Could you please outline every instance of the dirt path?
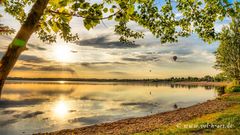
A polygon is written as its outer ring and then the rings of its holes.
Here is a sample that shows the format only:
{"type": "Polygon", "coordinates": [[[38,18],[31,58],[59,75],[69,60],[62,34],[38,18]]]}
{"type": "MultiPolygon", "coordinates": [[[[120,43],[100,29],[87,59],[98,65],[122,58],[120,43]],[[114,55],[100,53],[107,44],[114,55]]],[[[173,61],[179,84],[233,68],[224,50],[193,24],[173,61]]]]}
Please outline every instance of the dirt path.
{"type": "Polygon", "coordinates": [[[178,122],[190,120],[197,117],[207,114],[216,112],[221,111],[233,105],[233,103],[231,103],[217,99],[213,100],[211,100],[204,103],[199,104],[189,107],[168,112],[161,113],[149,116],[142,117],[136,118],[131,118],[118,121],[110,123],[104,123],[96,125],[79,128],[73,129],[69,129],[48,133],[42,133],[40,134],[49,135],[106,135],[110,134],[113,135],[137,133],[139,132],[150,131],[158,128],[163,125],[169,125],[174,124],[178,122]]]}

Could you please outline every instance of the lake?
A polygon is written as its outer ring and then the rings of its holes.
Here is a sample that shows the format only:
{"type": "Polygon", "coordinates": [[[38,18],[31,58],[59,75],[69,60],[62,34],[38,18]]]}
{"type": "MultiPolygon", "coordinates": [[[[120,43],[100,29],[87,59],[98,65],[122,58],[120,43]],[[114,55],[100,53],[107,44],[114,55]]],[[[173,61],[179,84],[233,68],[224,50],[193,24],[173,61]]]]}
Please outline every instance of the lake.
{"type": "Polygon", "coordinates": [[[0,102],[0,135],[21,135],[44,132],[54,131],[69,128],[75,128],[105,122],[109,122],[132,117],[144,116],[176,109],[175,104],[180,108],[186,107],[216,98],[218,95],[213,87],[182,86],[180,85],[156,84],[118,83],[114,83],[83,82],[79,83],[73,82],[26,82],[22,83],[10,82],[5,85],[0,102]]]}

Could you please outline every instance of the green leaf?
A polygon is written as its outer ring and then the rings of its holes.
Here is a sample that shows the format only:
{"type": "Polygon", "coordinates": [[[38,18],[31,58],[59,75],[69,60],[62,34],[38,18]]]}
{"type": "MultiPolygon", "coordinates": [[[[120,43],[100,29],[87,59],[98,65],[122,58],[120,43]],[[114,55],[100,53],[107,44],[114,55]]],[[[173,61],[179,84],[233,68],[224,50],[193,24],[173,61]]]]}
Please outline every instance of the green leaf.
{"type": "Polygon", "coordinates": [[[51,23],[54,25],[52,25],[52,29],[56,34],[59,30],[59,29],[56,23],[55,22],[51,23]]]}
{"type": "Polygon", "coordinates": [[[128,14],[130,14],[134,13],[134,5],[130,5],[128,9],[128,14]]]}
{"type": "Polygon", "coordinates": [[[110,10],[111,13],[114,13],[114,9],[112,7],[110,10]]]}
{"type": "Polygon", "coordinates": [[[81,8],[86,9],[88,9],[90,7],[90,3],[86,2],[81,4],[81,8]]]}
{"type": "Polygon", "coordinates": [[[104,8],[103,11],[105,13],[107,13],[108,12],[108,8],[104,8]]]}
{"type": "Polygon", "coordinates": [[[87,30],[90,30],[92,28],[90,20],[86,19],[84,21],[84,25],[87,30]]]}

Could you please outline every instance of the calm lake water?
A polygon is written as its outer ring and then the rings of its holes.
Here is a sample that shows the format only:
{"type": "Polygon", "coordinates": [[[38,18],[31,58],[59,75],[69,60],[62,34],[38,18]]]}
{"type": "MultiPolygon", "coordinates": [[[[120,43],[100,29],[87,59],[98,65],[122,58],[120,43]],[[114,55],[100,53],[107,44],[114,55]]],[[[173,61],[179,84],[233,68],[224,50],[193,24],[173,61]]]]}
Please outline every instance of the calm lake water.
{"type": "Polygon", "coordinates": [[[179,107],[185,107],[200,103],[210,99],[213,99],[217,97],[217,92],[211,87],[197,87],[173,85],[160,85],[135,84],[113,83],[73,83],[67,84],[63,82],[57,83],[50,82],[46,83],[12,83],[5,84],[5,86],[0,103],[0,135],[21,135],[42,132],[54,131],[69,128],[75,128],[104,122],[108,122],[126,118],[143,116],[165,111],[174,110],[174,103],[179,107]]]}

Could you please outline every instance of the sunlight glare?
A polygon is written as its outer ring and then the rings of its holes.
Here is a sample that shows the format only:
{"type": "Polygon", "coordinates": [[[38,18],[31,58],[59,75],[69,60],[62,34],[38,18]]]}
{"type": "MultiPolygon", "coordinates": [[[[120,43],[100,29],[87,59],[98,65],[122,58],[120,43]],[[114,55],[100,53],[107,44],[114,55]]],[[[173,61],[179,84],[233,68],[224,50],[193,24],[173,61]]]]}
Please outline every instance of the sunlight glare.
{"type": "Polygon", "coordinates": [[[59,81],[60,84],[64,84],[66,82],[64,81],[59,81]]]}
{"type": "Polygon", "coordinates": [[[73,58],[70,47],[67,45],[55,45],[53,49],[53,55],[55,60],[59,62],[65,62],[63,63],[70,62],[74,59],[73,58]]]}
{"type": "Polygon", "coordinates": [[[67,103],[63,100],[59,100],[61,101],[58,101],[54,109],[54,114],[59,117],[63,117],[67,115],[69,110],[67,103]]]}

